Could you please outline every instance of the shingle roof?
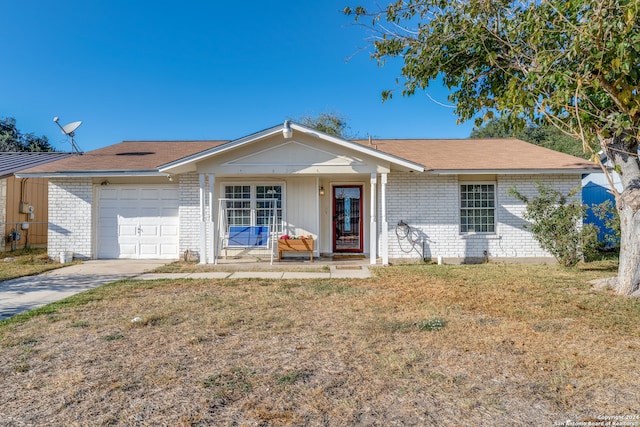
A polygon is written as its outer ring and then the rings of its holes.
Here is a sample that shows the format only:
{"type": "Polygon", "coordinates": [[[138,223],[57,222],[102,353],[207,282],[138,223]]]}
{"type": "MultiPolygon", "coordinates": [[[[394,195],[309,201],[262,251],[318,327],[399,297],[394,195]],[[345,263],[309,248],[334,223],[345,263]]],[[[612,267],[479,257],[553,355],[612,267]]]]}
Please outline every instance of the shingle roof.
{"type": "MultiPolygon", "coordinates": [[[[570,170],[599,169],[596,164],[583,159],[512,138],[499,139],[391,139],[371,140],[372,147],[381,151],[422,164],[427,171],[511,171],[570,170]]],[[[370,143],[366,140],[353,141],[365,145],[370,143]]]]}
{"type": "Polygon", "coordinates": [[[164,141],[160,142],[142,141],[125,141],[120,143],[84,153],[50,164],[42,165],[21,171],[25,173],[87,172],[118,171],[156,171],[160,165],[212,148],[228,141],[164,141]]]}
{"type": "Polygon", "coordinates": [[[73,153],[55,152],[0,152],[0,178],[4,178],[13,174],[18,171],[69,157],[73,153]]]}
{"type": "MultiPolygon", "coordinates": [[[[486,173],[504,171],[574,171],[594,170],[599,168],[592,162],[548,149],[516,139],[374,139],[369,146],[369,140],[355,140],[354,142],[424,166],[427,171],[459,173],[486,173]]],[[[52,163],[43,164],[20,171],[24,173],[107,172],[128,172],[139,171],[158,172],[158,167],[221,145],[229,141],[211,140],[213,141],[127,141],[78,155],[74,155],[52,163]]]]}

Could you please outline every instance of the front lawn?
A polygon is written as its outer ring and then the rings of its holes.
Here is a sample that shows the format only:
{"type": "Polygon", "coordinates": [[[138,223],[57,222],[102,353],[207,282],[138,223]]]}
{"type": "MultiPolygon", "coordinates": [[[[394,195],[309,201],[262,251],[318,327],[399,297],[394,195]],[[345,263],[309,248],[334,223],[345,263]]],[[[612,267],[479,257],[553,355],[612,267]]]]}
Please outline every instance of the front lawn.
{"type": "Polygon", "coordinates": [[[86,292],[41,310],[41,314],[0,321],[0,419],[9,425],[180,425],[315,426],[356,425],[485,426],[550,425],[572,421],[594,422],[607,416],[638,417],[640,396],[640,301],[591,290],[588,280],[615,275],[607,265],[566,270],[558,267],[489,264],[472,266],[399,266],[374,269],[375,277],[367,280],[192,280],[122,281],[86,292]]]}
{"type": "Polygon", "coordinates": [[[52,260],[47,255],[46,249],[21,249],[11,252],[4,252],[0,253],[0,280],[6,280],[14,278],[39,274],[46,271],[58,268],[64,265],[52,260]]]}

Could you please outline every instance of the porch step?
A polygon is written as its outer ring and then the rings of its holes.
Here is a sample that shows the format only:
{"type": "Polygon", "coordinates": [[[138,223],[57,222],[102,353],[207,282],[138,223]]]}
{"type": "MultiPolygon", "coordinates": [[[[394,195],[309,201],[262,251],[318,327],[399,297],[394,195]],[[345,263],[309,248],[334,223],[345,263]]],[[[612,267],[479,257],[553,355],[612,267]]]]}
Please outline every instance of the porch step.
{"type": "Polygon", "coordinates": [[[335,266],[336,270],[362,270],[362,267],[360,266],[346,265],[337,265],[335,266]]]}
{"type": "Polygon", "coordinates": [[[332,255],[332,260],[359,259],[364,259],[366,258],[364,254],[336,254],[332,255]]]}

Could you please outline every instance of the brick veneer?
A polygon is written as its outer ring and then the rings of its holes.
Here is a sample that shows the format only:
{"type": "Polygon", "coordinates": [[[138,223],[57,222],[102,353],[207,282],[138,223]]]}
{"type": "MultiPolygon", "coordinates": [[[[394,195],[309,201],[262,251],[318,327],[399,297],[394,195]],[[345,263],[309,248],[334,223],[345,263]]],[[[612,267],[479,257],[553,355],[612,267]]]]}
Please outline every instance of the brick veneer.
{"type": "Polygon", "coordinates": [[[537,194],[536,182],[540,182],[566,193],[580,185],[580,175],[512,175],[498,176],[496,180],[496,219],[497,225],[495,234],[460,234],[459,229],[459,181],[457,176],[434,176],[403,173],[389,174],[387,190],[388,199],[387,208],[387,219],[389,226],[389,259],[419,259],[421,251],[429,259],[445,258],[459,260],[482,259],[486,255],[490,258],[550,258],[550,254],[542,250],[531,234],[523,228],[525,221],[521,218],[525,208],[522,202],[507,194],[508,189],[514,187],[523,195],[532,196],[537,194]],[[412,239],[397,238],[396,226],[401,219],[416,231],[412,239]],[[412,248],[414,240],[416,247],[412,248]]]}
{"type": "Polygon", "coordinates": [[[179,223],[180,231],[179,254],[183,254],[187,249],[191,250],[193,254],[199,257],[200,209],[199,182],[199,175],[195,173],[181,174],[179,180],[179,196],[180,200],[179,211],[179,223]]]}
{"type": "Polygon", "coordinates": [[[61,251],[73,251],[76,258],[81,259],[89,259],[93,257],[92,247],[93,223],[92,205],[93,201],[93,186],[90,178],[82,179],[64,179],[50,179],[48,184],[49,194],[49,199],[48,255],[53,258],[58,258],[61,251]]]}

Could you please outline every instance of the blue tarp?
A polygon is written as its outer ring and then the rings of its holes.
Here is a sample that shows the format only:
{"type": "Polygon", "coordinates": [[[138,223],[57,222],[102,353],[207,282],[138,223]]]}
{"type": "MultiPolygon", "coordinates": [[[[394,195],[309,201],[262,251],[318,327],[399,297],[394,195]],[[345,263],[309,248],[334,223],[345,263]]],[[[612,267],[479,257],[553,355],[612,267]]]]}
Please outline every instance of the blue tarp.
{"type": "Polygon", "coordinates": [[[228,247],[241,247],[245,248],[256,247],[267,247],[268,245],[270,232],[268,226],[230,226],[229,229],[228,247]]]}
{"type": "Polygon", "coordinates": [[[582,203],[588,207],[584,221],[584,223],[596,225],[600,229],[598,237],[600,241],[604,241],[606,233],[612,233],[612,231],[604,226],[604,221],[595,216],[592,210],[592,205],[599,205],[609,199],[615,207],[615,199],[613,195],[608,192],[607,188],[589,181],[589,183],[582,188],[582,203]]]}

